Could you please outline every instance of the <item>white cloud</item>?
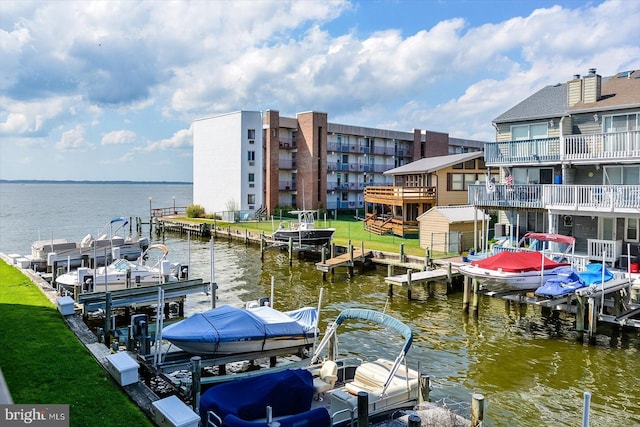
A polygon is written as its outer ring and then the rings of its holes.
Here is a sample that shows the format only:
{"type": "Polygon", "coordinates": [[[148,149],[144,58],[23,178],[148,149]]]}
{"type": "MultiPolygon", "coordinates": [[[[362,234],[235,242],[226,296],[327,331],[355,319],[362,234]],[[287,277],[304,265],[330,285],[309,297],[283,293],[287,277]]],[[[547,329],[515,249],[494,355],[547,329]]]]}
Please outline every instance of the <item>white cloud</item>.
{"type": "Polygon", "coordinates": [[[85,140],[85,131],[84,126],[78,125],[73,129],[69,130],[62,133],[61,139],[55,145],[56,149],[63,151],[76,151],[80,150],[83,151],[87,149],[92,147],[92,144],[85,140]]]}
{"type": "Polygon", "coordinates": [[[137,136],[135,132],[128,130],[119,130],[117,131],[112,131],[102,137],[101,144],[104,145],[114,145],[131,144],[135,143],[137,136]]]}
{"type": "Polygon", "coordinates": [[[163,139],[159,141],[149,143],[144,149],[146,151],[164,150],[171,149],[175,149],[188,148],[192,146],[192,132],[191,128],[187,129],[182,129],[174,133],[172,137],[167,139],[163,139]]]}

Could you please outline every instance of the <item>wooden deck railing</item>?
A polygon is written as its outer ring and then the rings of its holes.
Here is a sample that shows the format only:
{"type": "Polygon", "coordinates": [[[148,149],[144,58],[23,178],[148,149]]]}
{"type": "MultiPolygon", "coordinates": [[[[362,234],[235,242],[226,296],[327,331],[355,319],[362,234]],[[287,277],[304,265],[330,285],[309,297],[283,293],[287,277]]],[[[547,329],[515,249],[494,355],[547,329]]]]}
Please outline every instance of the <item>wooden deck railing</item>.
{"type": "Polygon", "coordinates": [[[400,205],[404,202],[411,201],[424,201],[426,202],[435,201],[437,192],[436,187],[412,187],[390,186],[366,186],[364,194],[365,201],[374,203],[379,202],[400,205]]]}

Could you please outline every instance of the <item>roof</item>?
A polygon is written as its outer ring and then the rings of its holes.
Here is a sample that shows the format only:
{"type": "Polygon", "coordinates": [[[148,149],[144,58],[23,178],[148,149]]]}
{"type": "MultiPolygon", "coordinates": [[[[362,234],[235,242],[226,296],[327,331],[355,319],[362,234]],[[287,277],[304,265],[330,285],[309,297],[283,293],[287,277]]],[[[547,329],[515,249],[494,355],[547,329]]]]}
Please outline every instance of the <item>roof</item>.
{"type": "MultiPolygon", "coordinates": [[[[447,219],[449,223],[468,222],[476,220],[482,220],[483,213],[480,209],[475,209],[473,205],[459,205],[455,206],[436,206],[417,217],[418,222],[432,212],[437,212],[447,219]]],[[[489,215],[485,215],[485,220],[489,219],[489,215]]]]}
{"type": "Polygon", "coordinates": [[[477,151],[472,152],[450,155],[424,158],[393,169],[388,170],[383,173],[385,175],[399,175],[421,173],[431,173],[452,165],[478,158],[484,157],[484,151],[477,151]]]}
{"type": "Polygon", "coordinates": [[[502,123],[545,118],[545,119],[563,116],[573,112],[590,111],[597,111],[623,107],[640,106],[640,69],[617,74],[613,76],[603,77],[601,81],[601,96],[598,101],[590,103],[580,102],[568,108],[568,99],[567,92],[568,84],[564,83],[547,86],[522,101],[493,120],[494,123],[502,123]]]}

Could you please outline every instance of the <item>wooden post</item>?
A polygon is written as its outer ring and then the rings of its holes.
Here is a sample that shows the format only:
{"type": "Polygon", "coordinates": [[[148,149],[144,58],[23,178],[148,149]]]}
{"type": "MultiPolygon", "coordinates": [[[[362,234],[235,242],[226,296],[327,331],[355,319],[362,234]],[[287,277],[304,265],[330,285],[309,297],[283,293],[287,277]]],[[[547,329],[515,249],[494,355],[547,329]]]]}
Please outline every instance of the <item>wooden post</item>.
{"type": "Polygon", "coordinates": [[[245,244],[247,245],[249,242],[248,231],[249,230],[245,228],[245,244]]]}
{"type": "Polygon", "coordinates": [[[353,277],[354,262],[353,249],[353,244],[352,246],[351,241],[350,239],[348,244],[349,258],[350,262],[349,260],[348,273],[349,277],[353,277]]]}
{"type": "Polygon", "coordinates": [[[200,398],[201,384],[201,356],[194,356],[191,358],[192,366],[192,389],[191,387],[192,395],[192,405],[193,409],[197,414],[199,411],[200,398]]]}
{"type": "Polygon", "coordinates": [[[111,332],[111,292],[106,292],[105,297],[105,326],[104,330],[105,336],[105,345],[110,348],[111,332]]]}
{"type": "Polygon", "coordinates": [[[391,277],[392,276],[394,275],[394,266],[392,264],[388,264],[388,269],[387,276],[391,277]]]}
{"type": "Polygon", "coordinates": [[[473,286],[473,294],[472,309],[476,315],[478,314],[479,302],[479,285],[477,279],[473,278],[472,280],[473,286]]]}
{"type": "MultiPolygon", "coordinates": [[[[326,263],[326,245],[323,245],[321,248],[321,261],[324,266],[326,263]]],[[[326,273],[324,270],[322,273],[322,277],[323,281],[326,281],[326,273]]]]}
{"type": "Polygon", "coordinates": [[[420,374],[419,383],[419,403],[428,402],[430,401],[430,376],[425,374],[420,374]]]}
{"type": "Polygon", "coordinates": [[[363,391],[359,391],[357,395],[357,427],[369,427],[368,412],[368,393],[363,391]]]}
{"type": "Polygon", "coordinates": [[[265,260],[264,259],[264,247],[265,241],[264,243],[265,238],[264,237],[264,233],[261,233],[260,236],[260,245],[261,257],[261,261],[265,260]]]}
{"type": "Polygon", "coordinates": [[[468,276],[464,276],[463,295],[463,304],[462,308],[464,313],[468,313],[469,309],[469,304],[470,282],[471,278],[468,276]]]}
{"type": "Polygon", "coordinates": [[[407,269],[407,273],[408,291],[408,299],[411,300],[412,298],[412,271],[411,269],[407,269]]]}
{"type": "Polygon", "coordinates": [[[289,261],[289,265],[292,266],[293,252],[293,241],[292,237],[289,237],[288,246],[289,261]]]}
{"type": "Polygon", "coordinates": [[[591,297],[588,300],[589,321],[588,324],[588,340],[589,344],[595,344],[595,339],[596,341],[595,335],[597,327],[597,306],[595,302],[595,298],[591,297]]]}
{"type": "Polygon", "coordinates": [[[447,287],[448,289],[450,285],[451,285],[453,280],[452,277],[452,267],[451,262],[448,262],[447,267],[447,277],[446,282],[448,286],[447,287]]]}
{"type": "Polygon", "coordinates": [[[404,243],[402,243],[401,242],[399,251],[400,253],[400,263],[403,263],[404,261],[404,243]]]}
{"type": "Polygon", "coordinates": [[[482,394],[474,393],[472,395],[471,426],[475,427],[479,426],[483,424],[484,412],[484,397],[482,394]]]}

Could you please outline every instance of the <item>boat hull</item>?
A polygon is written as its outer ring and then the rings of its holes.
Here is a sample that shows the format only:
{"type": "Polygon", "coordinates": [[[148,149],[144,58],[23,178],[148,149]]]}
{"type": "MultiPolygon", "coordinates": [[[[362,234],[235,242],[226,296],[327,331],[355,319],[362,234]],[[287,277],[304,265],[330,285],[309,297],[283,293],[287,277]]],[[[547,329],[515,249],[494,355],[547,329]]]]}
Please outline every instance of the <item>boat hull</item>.
{"type": "Polygon", "coordinates": [[[498,292],[515,291],[527,291],[536,289],[545,283],[550,279],[557,277],[558,272],[566,267],[558,267],[546,270],[541,275],[541,271],[515,272],[503,272],[481,268],[471,265],[459,266],[459,271],[463,274],[478,280],[479,285],[485,290],[498,292]]]}
{"type": "Polygon", "coordinates": [[[186,352],[199,355],[225,355],[249,353],[255,353],[263,351],[291,349],[294,354],[300,349],[313,345],[314,337],[313,333],[299,336],[278,337],[274,337],[263,340],[253,340],[235,341],[219,343],[186,341],[181,341],[172,337],[171,342],[186,352]]]}

